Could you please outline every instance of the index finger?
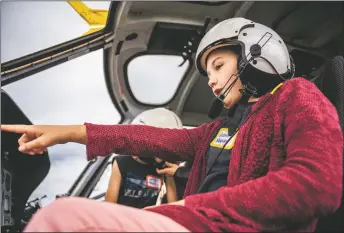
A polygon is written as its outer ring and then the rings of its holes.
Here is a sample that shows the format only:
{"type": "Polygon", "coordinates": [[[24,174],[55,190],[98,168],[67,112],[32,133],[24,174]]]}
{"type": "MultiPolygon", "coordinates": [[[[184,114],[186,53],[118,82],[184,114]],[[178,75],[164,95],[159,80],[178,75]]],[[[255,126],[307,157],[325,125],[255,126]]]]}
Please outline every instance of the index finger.
{"type": "Polygon", "coordinates": [[[9,132],[12,132],[22,134],[27,132],[28,128],[28,126],[26,125],[1,125],[1,130],[9,132]]]}

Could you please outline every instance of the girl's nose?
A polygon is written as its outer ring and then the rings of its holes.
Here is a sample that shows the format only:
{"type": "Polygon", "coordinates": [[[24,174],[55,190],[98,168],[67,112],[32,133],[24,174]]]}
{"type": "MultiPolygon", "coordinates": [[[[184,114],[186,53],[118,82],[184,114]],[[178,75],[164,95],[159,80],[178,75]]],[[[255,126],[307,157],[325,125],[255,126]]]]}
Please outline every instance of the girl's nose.
{"type": "Polygon", "coordinates": [[[212,89],[216,84],[216,83],[215,79],[209,79],[208,84],[212,89]]]}

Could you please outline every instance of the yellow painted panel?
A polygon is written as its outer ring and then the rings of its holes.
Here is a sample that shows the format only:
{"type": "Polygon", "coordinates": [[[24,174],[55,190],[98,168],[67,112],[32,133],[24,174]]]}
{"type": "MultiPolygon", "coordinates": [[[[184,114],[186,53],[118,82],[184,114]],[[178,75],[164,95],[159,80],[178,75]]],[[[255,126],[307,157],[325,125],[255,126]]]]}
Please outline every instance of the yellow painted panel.
{"type": "Polygon", "coordinates": [[[92,9],[90,8],[82,2],[80,1],[68,1],[68,2],[75,11],[91,26],[105,26],[106,24],[107,19],[108,15],[108,10],[102,10],[92,9]]]}

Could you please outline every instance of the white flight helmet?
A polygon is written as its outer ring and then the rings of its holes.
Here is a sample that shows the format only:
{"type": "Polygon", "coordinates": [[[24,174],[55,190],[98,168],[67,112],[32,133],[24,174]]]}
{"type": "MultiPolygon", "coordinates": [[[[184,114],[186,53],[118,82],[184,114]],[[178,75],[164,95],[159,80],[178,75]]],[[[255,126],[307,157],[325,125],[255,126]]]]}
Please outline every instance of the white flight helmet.
{"type": "Polygon", "coordinates": [[[248,86],[253,87],[254,91],[249,95],[254,96],[261,96],[281,82],[293,77],[294,73],[294,65],[291,57],[285,44],[280,36],[270,28],[247,19],[238,17],[222,21],[209,30],[202,39],[198,47],[196,54],[196,67],[202,75],[207,75],[206,66],[207,59],[210,53],[216,49],[227,46],[234,46],[240,49],[238,64],[238,71],[239,77],[244,86],[248,86]]]}
{"type": "Polygon", "coordinates": [[[131,124],[148,125],[163,128],[182,128],[183,126],[182,122],[178,116],[173,112],[165,108],[157,108],[148,110],[142,112],[135,117],[131,124]]]}

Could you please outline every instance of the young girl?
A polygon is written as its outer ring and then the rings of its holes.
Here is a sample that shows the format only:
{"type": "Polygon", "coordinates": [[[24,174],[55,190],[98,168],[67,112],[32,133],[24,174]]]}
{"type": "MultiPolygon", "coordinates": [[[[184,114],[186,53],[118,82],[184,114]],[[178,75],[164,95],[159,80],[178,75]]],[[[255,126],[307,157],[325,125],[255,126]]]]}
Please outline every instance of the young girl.
{"type": "MultiPolygon", "coordinates": [[[[157,168],[165,163],[158,158],[141,158],[137,156],[131,156],[119,155],[114,158],[112,172],[105,198],[106,202],[116,203],[137,208],[142,208],[160,203],[165,194],[164,192],[159,196],[160,192],[165,191],[167,202],[173,202],[178,200],[176,186],[173,177],[165,177],[162,175],[157,173],[157,168]]],[[[183,126],[181,121],[177,115],[173,112],[164,108],[155,108],[157,109],[148,110],[141,113],[133,120],[132,124],[137,125],[147,125],[165,128],[182,128],[183,126]]]]}
{"type": "Polygon", "coordinates": [[[139,210],[115,204],[97,202],[83,198],[62,198],[38,212],[32,219],[24,231],[156,231],[191,232],[210,231],[222,232],[253,231],[290,231],[297,232],[314,231],[319,218],[333,212],[339,207],[342,190],[342,172],[343,138],[336,109],[314,84],[302,78],[293,78],[294,68],[287,49],[281,38],[270,28],[243,18],[231,18],[216,25],[206,34],[200,43],[196,55],[196,66],[201,73],[208,76],[210,87],[217,98],[212,108],[212,115],[216,116],[221,106],[231,110],[229,117],[191,129],[164,129],[147,126],[119,125],[96,125],[88,123],[77,126],[0,126],[4,130],[24,134],[19,141],[19,150],[32,155],[42,153],[45,148],[58,143],[75,142],[87,145],[88,160],[111,152],[130,154],[146,157],[154,155],[166,161],[188,160],[193,162],[183,200],[145,210],[139,210]]]}

